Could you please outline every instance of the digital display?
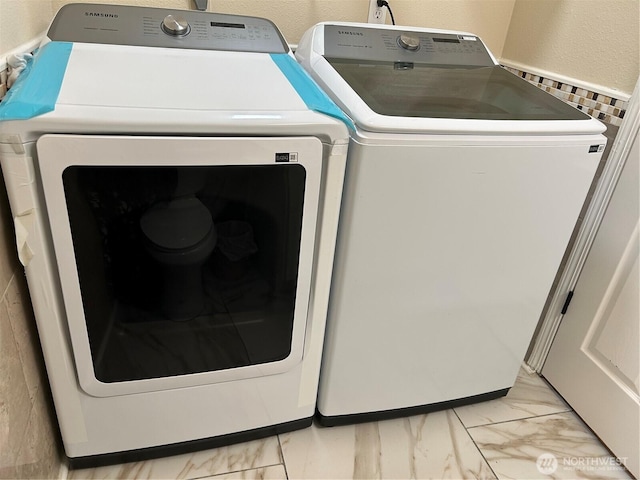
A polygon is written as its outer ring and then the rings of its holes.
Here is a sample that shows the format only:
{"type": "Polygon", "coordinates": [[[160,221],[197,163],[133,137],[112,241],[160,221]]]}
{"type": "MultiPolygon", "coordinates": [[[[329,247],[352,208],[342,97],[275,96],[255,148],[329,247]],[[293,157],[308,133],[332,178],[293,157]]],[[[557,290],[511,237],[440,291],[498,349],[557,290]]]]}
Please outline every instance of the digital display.
{"type": "Polygon", "coordinates": [[[457,39],[451,38],[433,38],[433,41],[439,43],[459,43],[461,42],[457,39]]]}
{"type": "Polygon", "coordinates": [[[229,23],[219,22],[210,22],[211,27],[233,28],[244,29],[246,28],[244,24],[229,23]]]}

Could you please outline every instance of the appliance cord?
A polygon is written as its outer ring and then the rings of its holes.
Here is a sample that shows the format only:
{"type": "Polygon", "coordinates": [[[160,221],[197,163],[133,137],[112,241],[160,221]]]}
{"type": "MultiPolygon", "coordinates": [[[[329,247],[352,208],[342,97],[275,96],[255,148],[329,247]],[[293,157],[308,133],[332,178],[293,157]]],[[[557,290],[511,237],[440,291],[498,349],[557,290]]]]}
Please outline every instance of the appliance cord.
{"type": "Polygon", "coordinates": [[[395,25],[395,21],[393,13],[389,4],[386,0],[377,0],[377,3],[378,7],[386,7],[389,12],[391,19],[393,25],[395,25]]]}

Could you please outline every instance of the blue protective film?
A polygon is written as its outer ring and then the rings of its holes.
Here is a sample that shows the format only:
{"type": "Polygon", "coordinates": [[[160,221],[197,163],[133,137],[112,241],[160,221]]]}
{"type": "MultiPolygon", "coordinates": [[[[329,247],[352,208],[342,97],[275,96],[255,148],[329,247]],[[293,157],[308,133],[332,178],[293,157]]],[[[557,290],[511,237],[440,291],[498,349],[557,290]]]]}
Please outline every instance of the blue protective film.
{"type": "Polygon", "coordinates": [[[5,96],[0,103],[0,121],[28,119],[54,110],[72,48],[72,43],[66,42],[49,42],[38,50],[21,73],[15,83],[5,96]]]}
{"type": "Polygon", "coordinates": [[[354,124],[348,116],[342,112],[339,108],[320,88],[302,67],[288,54],[270,54],[273,60],[303,100],[309,109],[334,117],[344,122],[350,129],[355,130],[354,124]]]}

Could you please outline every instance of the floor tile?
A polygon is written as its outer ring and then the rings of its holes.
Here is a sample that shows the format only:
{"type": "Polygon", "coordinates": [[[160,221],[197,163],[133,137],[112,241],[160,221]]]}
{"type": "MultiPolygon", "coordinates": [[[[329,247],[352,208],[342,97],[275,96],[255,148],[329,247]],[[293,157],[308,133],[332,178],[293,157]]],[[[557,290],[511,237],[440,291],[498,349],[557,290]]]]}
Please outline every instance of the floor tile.
{"type": "Polygon", "coordinates": [[[339,479],[456,478],[495,478],[453,411],[444,411],[431,414],[371,423],[329,428],[316,427],[286,434],[280,436],[287,473],[291,479],[339,479]]]}
{"type": "Polygon", "coordinates": [[[476,426],[527,418],[537,416],[570,411],[571,409],[557,393],[538,375],[521,369],[515,384],[506,396],[498,399],[457,408],[455,410],[461,421],[467,428],[476,426]]]}
{"type": "MultiPolygon", "coordinates": [[[[24,437],[16,459],[16,474],[13,478],[28,479],[49,479],[58,478],[60,467],[59,434],[52,418],[53,408],[50,404],[49,392],[40,390],[36,392],[28,424],[26,428],[24,437]]],[[[0,478],[4,478],[0,472],[0,478]]]]}
{"type": "Polygon", "coordinates": [[[24,275],[16,274],[12,279],[6,291],[4,300],[9,321],[13,330],[15,339],[23,369],[23,373],[30,393],[31,400],[35,401],[36,393],[43,388],[42,383],[46,381],[46,375],[34,316],[24,275]]]}
{"type": "Polygon", "coordinates": [[[284,465],[275,465],[271,466],[223,474],[209,477],[205,477],[201,480],[266,480],[287,480],[287,477],[284,465]]]}
{"type": "Polygon", "coordinates": [[[265,439],[187,454],[151,460],[97,468],[70,471],[68,479],[80,479],[84,480],[95,479],[179,479],[183,480],[203,478],[230,472],[238,472],[282,463],[282,457],[277,437],[273,436],[265,439]]]}
{"type": "Polygon", "coordinates": [[[2,357],[0,364],[0,478],[17,478],[17,470],[22,466],[19,457],[19,452],[25,438],[32,409],[32,405],[28,385],[25,379],[19,351],[10,320],[6,298],[0,298],[0,350],[2,357]]]}
{"type": "Polygon", "coordinates": [[[626,479],[632,478],[617,463],[610,453],[572,411],[533,418],[471,428],[469,432],[484,456],[499,479],[546,479],[550,478],[585,479],[605,478],[626,479]]]}

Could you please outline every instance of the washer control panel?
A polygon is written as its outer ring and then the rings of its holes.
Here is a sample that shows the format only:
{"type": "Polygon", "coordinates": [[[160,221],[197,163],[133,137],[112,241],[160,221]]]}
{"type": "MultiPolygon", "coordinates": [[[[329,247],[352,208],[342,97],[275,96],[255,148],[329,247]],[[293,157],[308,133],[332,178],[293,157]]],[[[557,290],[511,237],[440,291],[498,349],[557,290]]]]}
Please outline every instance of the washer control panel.
{"type": "Polygon", "coordinates": [[[61,8],[50,26],[47,37],[54,41],[61,41],[173,48],[254,52],[267,53],[288,53],[289,48],[278,28],[269,20],[263,18],[212,13],[208,12],[113,5],[91,4],[68,4],[61,8]]]}
{"type": "Polygon", "coordinates": [[[476,35],[387,29],[354,26],[324,25],[324,57],[334,58],[388,62],[400,62],[443,65],[490,66],[495,64],[482,41],[476,35]]]}

